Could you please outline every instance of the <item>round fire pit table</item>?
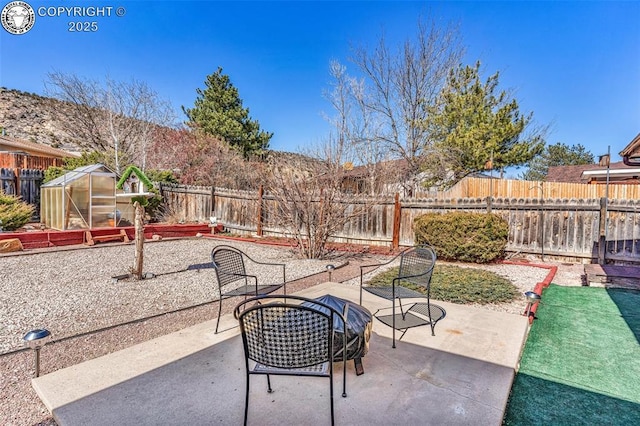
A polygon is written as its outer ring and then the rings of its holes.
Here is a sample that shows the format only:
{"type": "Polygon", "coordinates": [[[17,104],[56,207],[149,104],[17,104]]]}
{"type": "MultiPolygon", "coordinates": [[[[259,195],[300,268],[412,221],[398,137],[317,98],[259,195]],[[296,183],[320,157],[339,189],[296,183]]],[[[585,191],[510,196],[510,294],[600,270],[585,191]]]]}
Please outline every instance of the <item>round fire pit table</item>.
{"type": "MultiPolygon", "coordinates": [[[[359,304],[328,294],[314,299],[337,310],[342,313],[346,320],[346,332],[343,322],[340,318],[336,318],[334,324],[334,361],[343,361],[343,339],[346,339],[346,360],[354,360],[354,364],[357,376],[364,373],[362,362],[362,358],[368,351],[372,327],[372,315],[370,311],[359,304]]],[[[305,301],[304,305],[311,306],[317,306],[305,301]]],[[[318,309],[322,311],[324,309],[319,305],[317,305],[318,309]]]]}

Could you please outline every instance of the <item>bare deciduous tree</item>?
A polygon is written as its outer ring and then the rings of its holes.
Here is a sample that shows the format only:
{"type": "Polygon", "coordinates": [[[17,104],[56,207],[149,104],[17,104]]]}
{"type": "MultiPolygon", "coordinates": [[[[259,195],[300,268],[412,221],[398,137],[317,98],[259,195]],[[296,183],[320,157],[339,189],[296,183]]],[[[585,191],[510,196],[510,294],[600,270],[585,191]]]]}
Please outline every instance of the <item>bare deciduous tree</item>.
{"type": "MultiPolygon", "coordinates": [[[[376,47],[371,51],[363,47],[356,48],[351,59],[364,76],[366,97],[362,96],[363,106],[376,122],[375,136],[393,156],[406,161],[408,177],[413,180],[420,172],[422,162],[432,148],[428,130],[423,124],[430,108],[434,105],[451,69],[458,65],[464,51],[460,43],[457,29],[451,26],[439,27],[433,19],[426,23],[418,21],[418,32],[415,41],[407,40],[398,51],[392,51],[382,35],[376,47]]],[[[416,185],[415,181],[409,183],[407,190],[411,192],[416,185]]]]}
{"type": "Polygon", "coordinates": [[[157,127],[162,126],[170,127],[174,125],[175,115],[169,103],[163,100],[146,83],[134,80],[128,83],[115,81],[109,78],[102,82],[81,78],[76,75],[53,72],[48,74],[46,85],[48,94],[71,105],[74,113],[69,116],[68,111],[53,111],[77,144],[83,148],[104,153],[107,158],[113,156],[113,165],[117,172],[128,163],[139,165],[144,170],[146,166],[147,155],[152,135],[157,127]]]}
{"type": "MultiPolygon", "coordinates": [[[[386,158],[386,154],[381,148],[380,142],[376,136],[376,128],[375,117],[366,107],[366,100],[367,94],[364,88],[363,80],[349,76],[346,72],[346,67],[333,60],[330,64],[330,74],[332,78],[331,89],[324,94],[325,99],[332,105],[335,115],[331,116],[325,115],[325,119],[330,123],[340,136],[344,151],[358,164],[360,169],[367,170],[363,177],[360,173],[355,178],[366,179],[368,192],[372,195],[376,194],[377,169],[375,165],[386,158]]],[[[351,161],[344,166],[352,166],[351,161]]]]}
{"type": "Polygon", "coordinates": [[[346,197],[343,191],[344,165],[354,161],[355,146],[349,140],[353,137],[349,134],[352,126],[346,121],[351,117],[349,113],[350,103],[348,96],[350,82],[344,79],[343,69],[337,65],[333,70],[338,77],[333,90],[328,96],[338,114],[330,120],[333,130],[325,141],[314,148],[307,149],[306,156],[289,157],[273,156],[266,184],[267,194],[275,201],[269,205],[273,207],[267,212],[272,222],[276,223],[297,241],[300,254],[307,258],[322,258],[326,253],[326,246],[331,236],[341,229],[352,219],[364,215],[368,210],[370,205],[362,194],[346,197]]]}
{"type": "Polygon", "coordinates": [[[354,197],[347,198],[341,191],[342,167],[335,152],[328,152],[340,144],[335,142],[325,144],[325,157],[335,161],[312,159],[275,157],[272,161],[266,184],[266,192],[272,201],[267,205],[272,207],[266,212],[269,220],[297,241],[297,248],[301,256],[307,258],[321,258],[327,254],[327,243],[332,236],[353,218],[363,215],[368,209],[367,202],[360,202],[354,197]]]}

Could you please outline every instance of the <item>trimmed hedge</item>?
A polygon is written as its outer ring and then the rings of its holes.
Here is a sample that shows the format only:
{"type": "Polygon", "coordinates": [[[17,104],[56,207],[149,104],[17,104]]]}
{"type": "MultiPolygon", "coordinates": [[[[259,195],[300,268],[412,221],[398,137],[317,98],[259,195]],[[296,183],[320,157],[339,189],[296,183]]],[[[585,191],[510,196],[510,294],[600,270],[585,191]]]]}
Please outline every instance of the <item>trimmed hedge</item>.
{"type": "Polygon", "coordinates": [[[438,258],[444,260],[477,263],[489,263],[504,256],[509,231],[508,224],[505,220],[494,214],[459,212],[452,212],[447,214],[428,213],[415,218],[413,225],[416,244],[430,244],[435,248],[438,258]]]}

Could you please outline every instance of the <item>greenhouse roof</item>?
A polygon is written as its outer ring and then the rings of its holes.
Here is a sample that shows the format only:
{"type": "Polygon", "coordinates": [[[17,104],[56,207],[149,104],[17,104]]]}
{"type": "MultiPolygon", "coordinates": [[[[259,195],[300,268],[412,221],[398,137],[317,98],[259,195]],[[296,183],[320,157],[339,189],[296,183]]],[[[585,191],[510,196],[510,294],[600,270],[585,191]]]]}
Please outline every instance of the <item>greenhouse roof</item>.
{"type": "Polygon", "coordinates": [[[42,185],[44,187],[65,186],[70,183],[79,179],[87,175],[95,172],[104,173],[111,173],[114,177],[117,175],[102,164],[95,164],[91,165],[79,167],[42,185]]]}

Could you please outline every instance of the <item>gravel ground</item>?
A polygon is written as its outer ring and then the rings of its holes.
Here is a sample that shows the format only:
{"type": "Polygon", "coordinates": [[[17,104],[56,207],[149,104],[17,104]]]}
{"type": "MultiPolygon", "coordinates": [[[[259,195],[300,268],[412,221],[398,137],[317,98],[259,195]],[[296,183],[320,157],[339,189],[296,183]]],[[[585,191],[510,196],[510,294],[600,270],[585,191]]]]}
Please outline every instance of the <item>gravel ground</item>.
{"type": "MultiPolygon", "coordinates": [[[[213,285],[215,279],[213,269],[188,270],[189,266],[209,263],[212,248],[220,243],[214,239],[192,239],[145,243],[143,272],[156,275],[153,279],[138,281],[134,279],[116,280],[112,277],[128,274],[133,264],[134,244],[100,245],[85,249],[62,251],[49,251],[36,254],[0,258],[0,303],[4,308],[0,316],[0,353],[22,347],[22,338],[27,330],[46,327],[57,339],[110,326],[130,320],[147,317],[215,300],[213,285]]],[[[293,280],[323,270],[328,262],[324,261],[295,259],[290,249],[233,243],[253,258],[265,262],[282,262],[286,264],[287,280],[293,280]]],[[[258,274],[261,282],[278,282],[278,268],[265,268],[248,272],[258,274]]]]}
{"type": "MultiPolygon", "coordinates": [[[[288,248],[202,238],[194,238],[145,243],[144,273],[154,274],[154,278],[138,281],[131,279],[116,280],[112,277],[128,274],[133,265],[134,245],[107,244],[86,248],[66,250],[44,250],[36,253],[0,257],[0,400],[0,425],[56,425],[31,387],[30,379],[33,367],[33,353],[23,350],[22,336],[31,329],[46,328],[51,332],[55,342],[42,349],[41,375],[215,318],[217,311],[212,284],[214,278],[212,269],[189,269],[190,265],[209,263],[211,248],[222,243],[238,247],[255,259],[267,262],[281,262],[287,265],[288,293],[327,280],[325,269],[327,264],[344,265],[333,272],[334,281],[343,281],[348,285],[359,285],[359,265],[385,259],[379,256],[355,254],[340,254],[329,260],[298,260],[288,248]],[[319,272],[325,272],[314,278],[294,281],[319,272]]],[[[549,270],[530,266],[495,264],[481,267],[508,278],[522,292],[530,290],[547,276],[549,270]]],[[[580,285],[581,265],[562,265],[554,283],[566,285],[580,285]]],[[[521,314],[526,306],[522,300],[507,304],[483,306],[488,309],[521,314]]],[[[267,281],[276,271],[252,271],[267,281]]],[[[223,314],[231,310],[233,303],[223,303],[223,314]]]]}

